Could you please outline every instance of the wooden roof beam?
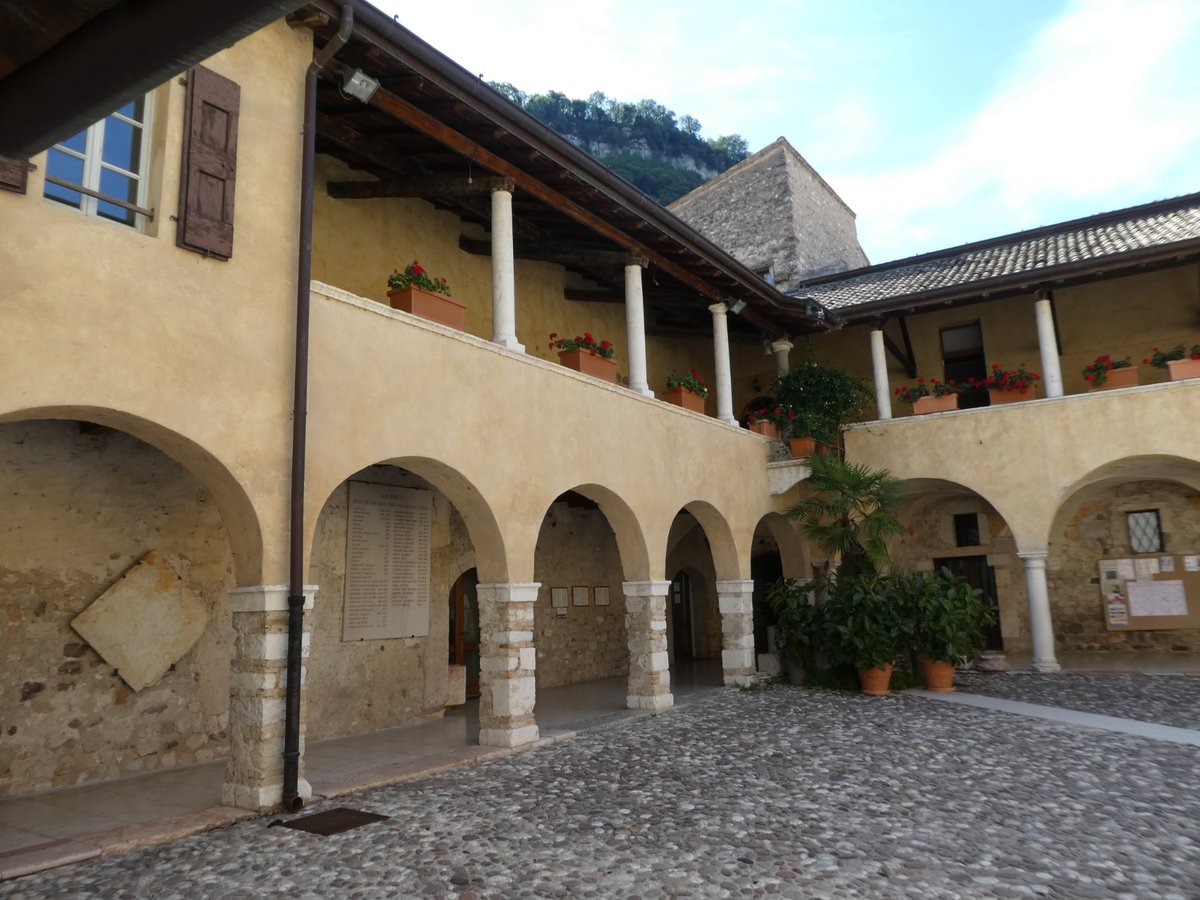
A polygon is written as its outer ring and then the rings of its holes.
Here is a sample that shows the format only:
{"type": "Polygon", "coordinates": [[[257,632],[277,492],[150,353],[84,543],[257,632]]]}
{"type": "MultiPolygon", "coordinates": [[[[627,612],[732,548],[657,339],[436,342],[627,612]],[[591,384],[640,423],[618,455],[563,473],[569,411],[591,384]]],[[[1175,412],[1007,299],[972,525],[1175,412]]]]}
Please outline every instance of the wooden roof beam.
{"type": "Polygon", "coordinates": [[[329,182],[327,188],[329,195],[341,199],[366,199],[388,197],[396,197],[430,199],[436,198],[449,199],[489,196],[496,189],[512,190],[513,186],[510,179],[489,176],[470,177],[465,172],[454,175],[434,175],[418,177],[394,178],[372,182],[366,181],[345,181],[329,182]]]}

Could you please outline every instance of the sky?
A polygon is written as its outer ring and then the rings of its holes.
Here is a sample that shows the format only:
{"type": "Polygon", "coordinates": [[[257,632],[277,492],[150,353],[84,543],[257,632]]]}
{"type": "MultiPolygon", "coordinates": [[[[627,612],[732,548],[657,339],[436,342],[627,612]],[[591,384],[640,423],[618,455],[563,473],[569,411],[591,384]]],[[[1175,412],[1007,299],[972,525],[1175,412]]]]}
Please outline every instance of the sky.
{"type": "Polygon", "coordinates": [[[597,90],[620,101],[655,100],[677,113],[699,119],[703,138],[740,133],[754,153],[783,135],[857,214],[858,238],[873,264],[1200,190],[1200,0],[745,0],[738,4],[705,0],[468,0],[421,4],[374,0],[402,24],[470,71],[534,94],[554,90],[581,99],[597,90]]]}

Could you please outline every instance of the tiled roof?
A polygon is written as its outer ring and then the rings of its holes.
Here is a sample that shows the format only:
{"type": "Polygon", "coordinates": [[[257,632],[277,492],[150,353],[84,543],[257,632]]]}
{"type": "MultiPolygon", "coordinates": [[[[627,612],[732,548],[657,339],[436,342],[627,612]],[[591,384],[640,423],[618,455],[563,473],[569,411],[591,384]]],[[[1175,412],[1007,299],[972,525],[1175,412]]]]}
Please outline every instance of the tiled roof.
{"type": "Polygon", "coordinates": [[[992,289],[1054,281],[1086,271],[1090,273],[1119,268],[1145,256],[1163,257],[1175,249],[1194,254],[1200,251],[1200,193],[1197,193],[939,251],[805,282],[788,293],[798,299],[813,300],[845,317],[860,312],[860,307],[902,306],[973,297],[992,289]]]}

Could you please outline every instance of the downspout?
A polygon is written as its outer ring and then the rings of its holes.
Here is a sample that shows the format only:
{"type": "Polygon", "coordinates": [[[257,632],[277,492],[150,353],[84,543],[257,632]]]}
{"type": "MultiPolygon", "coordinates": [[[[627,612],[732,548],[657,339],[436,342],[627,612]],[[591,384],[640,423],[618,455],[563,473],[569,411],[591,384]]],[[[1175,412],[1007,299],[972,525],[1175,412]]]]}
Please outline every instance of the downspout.
{"type": "Polygon", "coordinates": [[[301,677],[303,644],[304,588],[303,553],[310,302],[313,190],[315,156],[316,96],[318,73],[347,42],[353,28],[353,13],[350,5],[344,5],[337,34],[316,55],[306,71],[304,86],[304,121],[301,181],[297,292],[290,500],[290,556],[285,710],[284,761],[282,805],[285,811],[296,812],[304,805],[298,793],[300,742],[301,677]]]}

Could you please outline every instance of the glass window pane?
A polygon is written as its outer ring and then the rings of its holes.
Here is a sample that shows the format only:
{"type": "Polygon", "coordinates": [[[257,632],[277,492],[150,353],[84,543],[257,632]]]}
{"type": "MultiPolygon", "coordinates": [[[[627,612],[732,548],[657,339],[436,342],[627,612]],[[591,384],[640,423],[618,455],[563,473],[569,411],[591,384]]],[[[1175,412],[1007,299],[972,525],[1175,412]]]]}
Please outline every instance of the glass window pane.
{"type": "MultiPolygon", "coordinates": [[[[99,189],[101,193],[136,204],[138,184],[136,180],[108,169],[102,169],[99,189]]],[[[100,200],[97,207],[98,215],[115,220],[132,224],[134,220],[134,213],[112,204],[100,200]]]]}
{"type": "Polygon", "coordinates": [[[1127,513],[1127,517],[1132,553],[1148,553],[1161,552],[1163,548],[1159,518],[1157,510],[1147,510],[1127,513]]]}
{"type": "Polygon", "coordinates": [[[44,197],[78,208],[82,205],[82,196],[78,192],[63,188],[53,184],[47,183],[44,190],[44,197]]]}
{"type": "Polygon", "coordinates": [[[86,145],[87,129],[85,129],[59,143],[81,154],[85,152],[86,145]]]}
{"type": "Polygon", "coordinates": [[[139,171],[141,142],[141,129],[118,119],[110,118],[105,123],[102,157],[103,162],[135,173],[139,171]]]}
{"type": "MultiPolygon", "coordinates": [[[[80,159],[52,148],[48,153],[46,167],[47,175],[78,185],[82,184],[84,162],[80,159]]],[[[82,196],[77,192],[46,181],[44,191],[44,196],[77,208],[81,206],[82,196]]]]}
{"type": "Polygon", "coordinates": [[[982,350],[982,337],[980,325],[976,323],[971,325],[941,331],[943,354],[953,354],[962,353],[974,350],[982,350]]]}
{"type": "Polygon", "coordinates": [[[144,122],[144,107],[145,97],[143,96],[129,102],[118,109],[116,113],[120,115],[134,120],[140,122],[144,122]]]}

